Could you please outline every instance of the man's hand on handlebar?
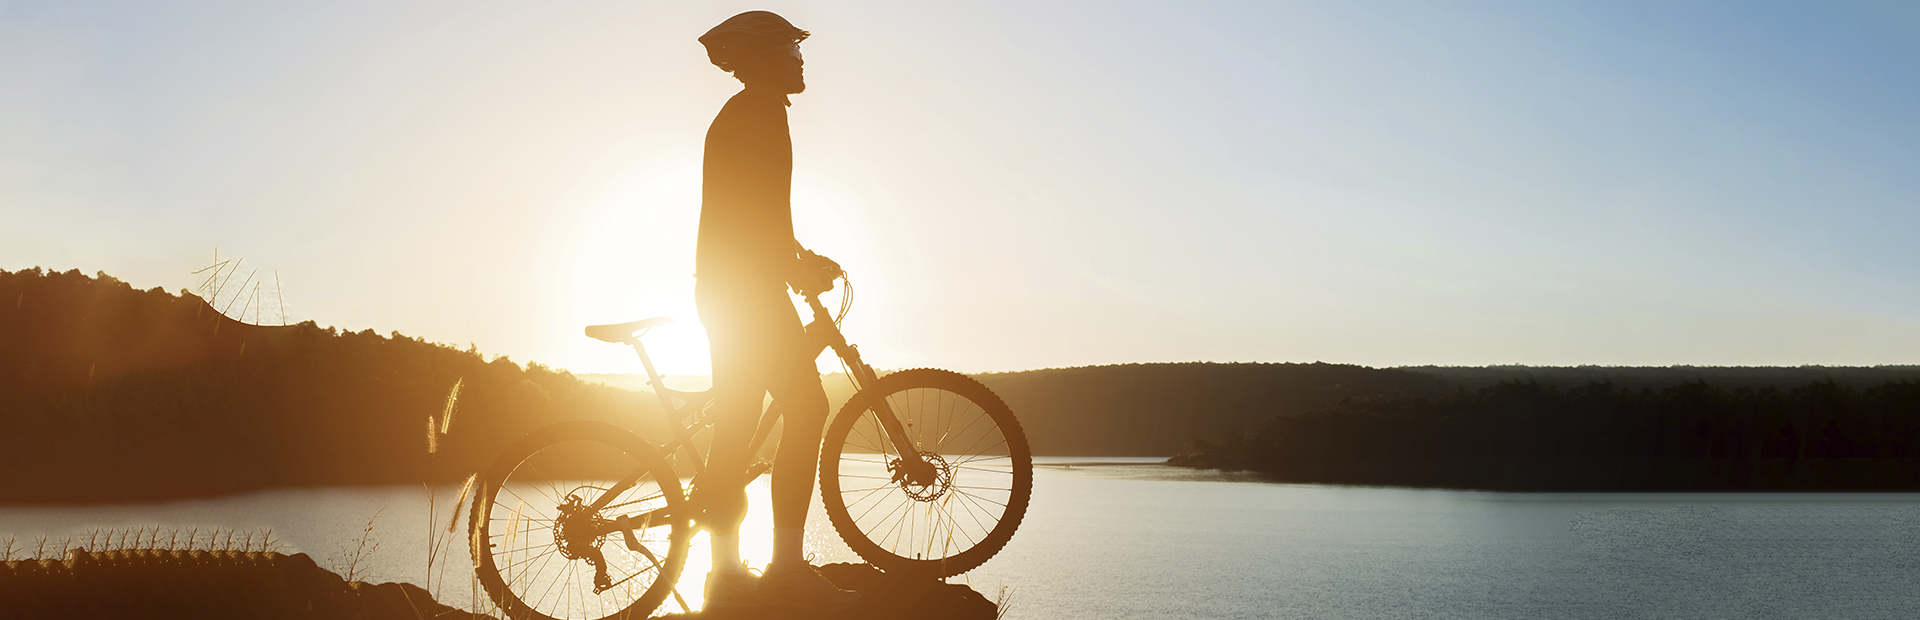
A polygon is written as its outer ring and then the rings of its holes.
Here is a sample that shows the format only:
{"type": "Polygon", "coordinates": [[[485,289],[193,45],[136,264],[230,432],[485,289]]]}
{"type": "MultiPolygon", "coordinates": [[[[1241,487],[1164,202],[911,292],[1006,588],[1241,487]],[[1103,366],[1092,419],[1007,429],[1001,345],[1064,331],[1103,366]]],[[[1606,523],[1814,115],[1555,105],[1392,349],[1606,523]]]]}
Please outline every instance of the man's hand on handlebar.
{"type": "Polygon", "coordinates": [[[789,281],[789,285],[795,293],[803,295],[817,295],[832,291],[833,280],[843,275],[843,271],[837,262],[802,248],[799,252],[799,269],[789,281]]]}

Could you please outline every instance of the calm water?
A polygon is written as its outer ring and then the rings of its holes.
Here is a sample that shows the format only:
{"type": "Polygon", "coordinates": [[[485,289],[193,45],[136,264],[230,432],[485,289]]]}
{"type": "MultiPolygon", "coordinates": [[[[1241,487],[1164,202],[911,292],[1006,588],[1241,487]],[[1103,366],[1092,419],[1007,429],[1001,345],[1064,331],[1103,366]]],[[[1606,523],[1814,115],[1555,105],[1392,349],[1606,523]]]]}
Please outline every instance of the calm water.
{"type": "MultiPolygon", "coordinates": [[[[1920,494],[1519,494],[1270,484],[1234,475],[1159,467],[1140,459],[1042,459],[1031,510],[1020,532],[997,558],[962,579],[992,598],[1007,586],[1011,618],[1920,618],[1920,494]],[[1062,466],[1095,461],[1129,464],[1062,466]]],[[[58,539],[98,527],[160,526],[272,530],[290,550],[309,553],[324,566],[342,565],[343,547],[375,514],[373,538],[381,545],[359,569],[364,580],[424,582],[429,535],[444,537],[454,489],[439,489],[439,515],[429,524],[427,492],[417,486],[284,490],[191,502],[71,508],[0,508],[0,539],[11,533],[30,545],[42,534],[58,539]]],[[[472,598],[463,544],[457,533],[435,579],[442,598],[458,605],[472,598]]],[[[810,546],[818,562],[854,560],[817,513],[810,546]]],[[[757,506],[747,525],[744,555],[765,562],[767,515],[757,506]]],[[[683,579],[683,594],[697,596],[706,551],[697,547],[683,579]]],[[[757,501],[765,495],[764,478],[755,489],[757,501]]]]}

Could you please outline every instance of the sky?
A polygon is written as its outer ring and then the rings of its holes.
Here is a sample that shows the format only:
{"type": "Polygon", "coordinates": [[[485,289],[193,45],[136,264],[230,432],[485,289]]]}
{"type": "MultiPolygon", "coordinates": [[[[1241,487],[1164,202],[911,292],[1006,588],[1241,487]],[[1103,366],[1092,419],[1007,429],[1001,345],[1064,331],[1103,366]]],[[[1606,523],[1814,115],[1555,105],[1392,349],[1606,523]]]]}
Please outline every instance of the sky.
{"type": "Polygon", "coordinates": [[[263,322],[296,321],[411,336],[580,372],[640,372],[629,351],[582,337],[583,325],[671,315],[682,321],[648,337],[666,373],[705,374],[708,362],[691,295],[703,132],[738,83],[708,63],[695,37],[740,10],[771,9],[815,34],[803,44],[809,91],[793,97],[796,235],[849,270],[856,294],[845,331],[876,368],[931,366],[974,372],[1137,362],[1328,362],[1370,365],[1860,365],[1920,363],[1920,123],[1920,5],[1902,2],[1628,1],[1282,2],[646,2],[640,1],[0,2],[0,268],[102,271],[140,288],[197,289],[216,253],[280,292],[264,317],[238,302],[228,313],[263,322]]]}

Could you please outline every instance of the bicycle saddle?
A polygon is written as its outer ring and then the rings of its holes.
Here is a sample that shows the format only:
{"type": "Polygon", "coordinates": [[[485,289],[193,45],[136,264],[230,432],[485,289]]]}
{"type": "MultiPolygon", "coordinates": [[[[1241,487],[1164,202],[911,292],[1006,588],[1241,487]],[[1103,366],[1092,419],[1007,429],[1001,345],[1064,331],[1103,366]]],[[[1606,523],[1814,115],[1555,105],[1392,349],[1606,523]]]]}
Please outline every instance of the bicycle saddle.
{"type": "Polygon", "coordinates": [[[587,326],[584,333],[589,337],[609,343],[623,343],[635,333],[656,326],[676,322],[671,317],[655,317],[637,321],[619,324],[587,326]]]}

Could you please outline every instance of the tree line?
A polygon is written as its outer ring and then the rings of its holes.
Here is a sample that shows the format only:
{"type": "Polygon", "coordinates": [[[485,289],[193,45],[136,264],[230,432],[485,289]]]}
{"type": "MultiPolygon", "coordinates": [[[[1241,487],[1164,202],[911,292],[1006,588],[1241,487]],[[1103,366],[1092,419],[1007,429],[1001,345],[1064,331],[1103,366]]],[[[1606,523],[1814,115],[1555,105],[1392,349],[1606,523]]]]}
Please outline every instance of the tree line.
{"type": "Polygon", "coordinates": [[[1049,369],[973,375],[1007,402],[1023,426],[1036,454],[1068,456],[1170,456],[1184,452],[1194,438],[1212,436],[1224,427],[1238,427],[1274,415],[1300,414],[1323,409],[1348,398],[1370,399],[1445,395],[1454,389],[1445,379],[1417,372],[1328,363],[1228,363],[1193,362],[1130,364],[1049,369]]]}
{"type": "Polygon", "coordinates": [[[191,294],[137,289],[109,276],[35,269],[0,273],[0,473],[0,503],[124,501],[225,493],[271,486],[393,483],[456,480],[486,463],[510,441],[531,429],[568,418],[601,419],[621,424],[657,441],[666,437],[664,422],[650,396],[581,381],[567,373],[401,335],[322,328],[312,322],[267,328],[232,321],[191,294]],[[446,421],[446,433],[430,438],[428,426],[446,421]],[[447,403],[456,383],[462,387],[450,411],[447,403]]]}
{"type": "Polygon", "coordinates": [[[1194,450],[1169,462],[1185,466],[1259,471],[1279,481],[1529,490],[1673,490],[1920,489],[1920,383],[1906,378],[1859,389],[1830,379],[1792,387],[1718,387],[1698,380],[1660,388],[1627,388],[1602,380],[1564,390],[1532,381],[1506,382],[1436,398],[1353,399],[1307,415],[1276,416],[1222,433],[1218,441],[1197,441],[1194,450]]]}
{"type": "Polygon", "coordinates": [[[1399,369],[1440,377],[1454,386],[1474,390],[1505,382],[1532,382],[1561,389],[1570,389],[1592,382],[1605,382],[1625,388],[1663,388],[1687,382],[1703,382],[1724,388],[1763,387],[1791,388],[1819,381],[1826,381],[1861,389],[1899,380],[1920,379],[1920,365],[1886,365],[1866,367],[1801,366],[1721,367],[1679,365],[1662,367],[1598,366],[1594,365],[1553,367],[1546,366],[1494,365],[1475,367],[1447,366],[1407,366],[1399,369]]]}

